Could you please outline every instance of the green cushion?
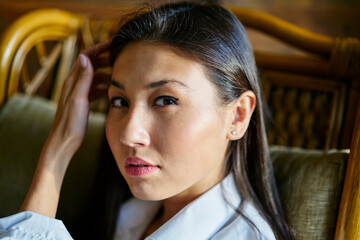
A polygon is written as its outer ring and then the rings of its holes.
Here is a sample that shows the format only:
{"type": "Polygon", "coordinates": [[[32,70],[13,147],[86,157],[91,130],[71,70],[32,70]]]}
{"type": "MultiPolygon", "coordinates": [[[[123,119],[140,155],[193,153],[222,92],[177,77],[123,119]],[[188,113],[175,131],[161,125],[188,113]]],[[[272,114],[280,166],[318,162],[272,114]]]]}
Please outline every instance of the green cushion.
{"type": "MultiPolygon", "coordinates": [[[[5,105],[0,109],[0,207],[0,217],[8,216],[18,211],[29,187],[39,158],[40,152],[50,130],[56,109],[56,105],[43,98],[35,97],[30,97],[23,95],[15,95],[7,101],[5,105]]],[[[81,147],[74,157],[70,164],[64,180],[58,212],[59,217],[69,225],[74,224],[84,216],[84,212],[88,211],[87,206],[84,202],[91,197],[101,151],[105,136],[104,133],[105,115],[98,113],[90,113],[88,128],[84,141],[81,147]]]]}
{"type": "Polygon", "coordinates": [[[271,152],[276,180],[281,200],[285,214],[290,224],[294,228],[296,235],[296,239],[333,239],[340,200],[345,173],[347,158],[348,160],[349,150],[339,151],[329,151],[325,153],[319,150],[305,150],[296,148],[272,147],[271,152]]]}

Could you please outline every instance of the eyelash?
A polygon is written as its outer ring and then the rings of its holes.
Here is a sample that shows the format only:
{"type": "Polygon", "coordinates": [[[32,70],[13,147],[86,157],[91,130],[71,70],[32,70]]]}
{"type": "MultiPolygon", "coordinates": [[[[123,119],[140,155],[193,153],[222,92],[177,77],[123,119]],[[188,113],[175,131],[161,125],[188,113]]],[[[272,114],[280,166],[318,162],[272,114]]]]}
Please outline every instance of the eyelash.
{"type": "Polygon", "coordinates": [[[120,108],[120,107],[124,107],[125,106],[116,106],[116,101],[118,100],[122,101],[126,103],[126,106],[125,107],[128,107],[128,104],[124,98],[120,97],[112,97],[110,101],[111,107],[120,108]]]}
{"type": "MultiPolygon", "coordinates": [[[[152,106],[163,107],[165,107],[171,105],[177,105],[178,99],[170,96],[160,96],[156,98],[153,103],[152,106]],[[171,102],[169,104],[161,105],[156,105],[156,102],[160,100],[167,101],[171,102]]],[[[112,97],[110,101],[112,107],[117,107],[119,108],[124,107],[128,107],[129,105],[124,98],[120,97],[112,97]],[[126,105],[116,106],[116,101],[118,100],[123,101],[127,104],[126,105]]]]}
{"type": "Polygon", "coordinates": [[[153,104],[151,105],[156,106],[163,107],[171,105],[177,105],[178,99],[170,96],[160,96],[155,99],[153,104]],[[170,101],[170,104],[162,105],[163,106],[158,105],[154,105],[156,104],[154,103],[160,100],[165,100],[170,101]]]}

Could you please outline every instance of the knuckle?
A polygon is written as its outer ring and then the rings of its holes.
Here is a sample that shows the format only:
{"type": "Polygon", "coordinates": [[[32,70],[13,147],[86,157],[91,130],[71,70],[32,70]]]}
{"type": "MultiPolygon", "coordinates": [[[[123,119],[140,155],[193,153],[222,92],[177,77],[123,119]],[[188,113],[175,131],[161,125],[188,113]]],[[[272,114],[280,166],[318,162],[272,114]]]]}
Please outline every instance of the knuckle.
{"type": "Polygon", "coordinates": [[[85,97],[73,94],[71,94],[70,98],[69,96],[68,104],[71,106],[76,108],[82,106],[80,107],[86,106],[88,105],[88,101],[85,97]]]}

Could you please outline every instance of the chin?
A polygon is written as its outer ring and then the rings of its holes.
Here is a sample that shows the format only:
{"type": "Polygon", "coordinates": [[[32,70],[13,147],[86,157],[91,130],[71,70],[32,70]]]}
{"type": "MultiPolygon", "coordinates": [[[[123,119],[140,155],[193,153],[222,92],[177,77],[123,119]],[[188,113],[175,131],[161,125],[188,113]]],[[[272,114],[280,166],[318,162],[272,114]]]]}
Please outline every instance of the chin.
{"type": "Polygon", "coordinates": [[[134,191],[131,187],[130,189],[134,197],[141,200],[154,201],[159,201],[165,199],[155,194],[153,193],[155,192],[150,193],[145,191],[134,191]]]}
{"type": "Polygon", "coordinates": [[[144,200],[155,201],[162,200],[167,197],[160,196],[162,195],[158,193],[160,192],[147,184],[141,184],[132,182],[128,182],[128,185],[133,196],[138,199],[144,200]]]}

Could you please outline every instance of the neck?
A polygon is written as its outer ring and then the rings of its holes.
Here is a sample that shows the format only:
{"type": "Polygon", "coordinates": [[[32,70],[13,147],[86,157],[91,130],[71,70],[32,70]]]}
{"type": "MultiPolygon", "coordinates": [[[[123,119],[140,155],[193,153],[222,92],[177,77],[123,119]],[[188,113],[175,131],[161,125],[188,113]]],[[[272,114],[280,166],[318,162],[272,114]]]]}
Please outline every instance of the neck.
{"type": "Polygon", "coordinates": [[[174,197],[164,200],[163,205],[163,210],[161,216],[161,220],[162,224],[169,220],[170,219],[175,215],[183,208],[191,202],[195,200],[196,198],[200,196],[201,195],[189,195],[191,196],[186,195],[188,196],[178,197],[174,197]]]}
{"type": "Polygon", "coordinates": [[[163,200],[163,206],[148,228],[144,236],[148,236],[149,235],[169,220],[187,205],[196,199],[214,186],[221,181],[223,176],[221,175],[214,179],[217,179],[211,183],[213,184],[197,184],[196,186],[186,190],[172,197],[163,200]]]}
{"type": "Polygon", "coordinates": [[[219,182],[221,181],[222,177],[223,176],[219,176],[217,180],[212,183],[211,185],[205,184],[199,184],[195,187],[190,190],[189,189],[185,191],[174,196],[164,200],[163,203],[163,210],[161,216],[160,214],[161,223],[163,224],[170,219],[182,209],[187,205],[196,199],[214,186],[219,182]]]}

